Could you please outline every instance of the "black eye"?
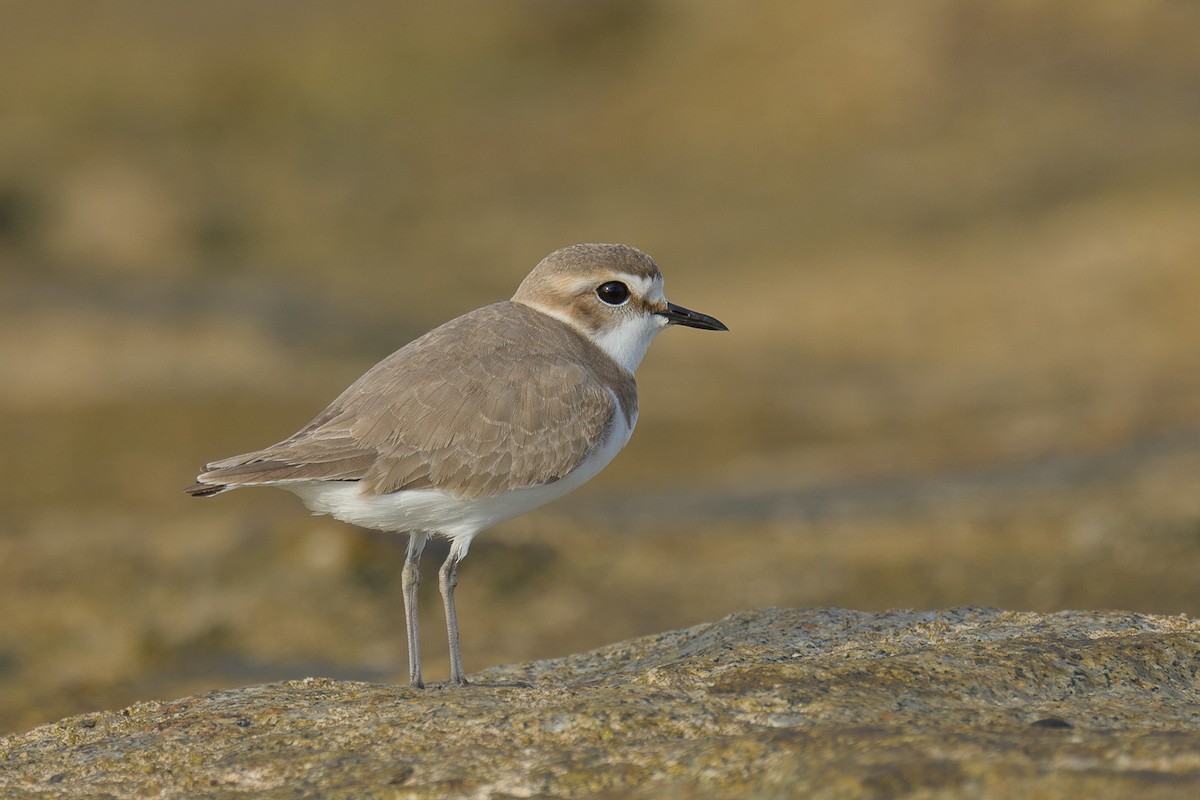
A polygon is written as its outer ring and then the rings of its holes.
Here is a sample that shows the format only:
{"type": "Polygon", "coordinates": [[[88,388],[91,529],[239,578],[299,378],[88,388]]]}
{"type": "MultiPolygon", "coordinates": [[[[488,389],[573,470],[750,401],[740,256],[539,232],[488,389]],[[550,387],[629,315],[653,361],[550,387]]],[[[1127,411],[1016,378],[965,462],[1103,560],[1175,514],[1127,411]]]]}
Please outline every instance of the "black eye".
{"type": "Polygon", "coordinates": [[[610,281],[599,286],[596,290],[597,296],[605,303],[609,305],[617,306],[621,305],[627,301],[630,295],[629,289],[624,283],[617,281],[610,281]]]}

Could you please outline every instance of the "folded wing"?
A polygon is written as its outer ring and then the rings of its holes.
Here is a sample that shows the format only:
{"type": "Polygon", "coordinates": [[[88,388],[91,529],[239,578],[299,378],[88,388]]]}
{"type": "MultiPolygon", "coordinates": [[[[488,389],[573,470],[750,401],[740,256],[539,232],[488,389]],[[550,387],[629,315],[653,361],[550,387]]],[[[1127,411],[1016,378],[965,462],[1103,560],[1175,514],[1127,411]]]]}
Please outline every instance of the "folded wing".
{"type": "Polygon", "coordinates": [[[524,306],[508,302],[484,307],[445,324],[389,356],[355,382],[310,424],[289,439],[264,449],[208,464],[189,493],[209,495],[231,487],[299,481],[360,481],[369,495],[432,487],[470,498],[489,496],[511,489],[552,482],[570,473],[608,432],[617,413],[636,414],[633,378],[590,342],[563,323],[524,306]]]}

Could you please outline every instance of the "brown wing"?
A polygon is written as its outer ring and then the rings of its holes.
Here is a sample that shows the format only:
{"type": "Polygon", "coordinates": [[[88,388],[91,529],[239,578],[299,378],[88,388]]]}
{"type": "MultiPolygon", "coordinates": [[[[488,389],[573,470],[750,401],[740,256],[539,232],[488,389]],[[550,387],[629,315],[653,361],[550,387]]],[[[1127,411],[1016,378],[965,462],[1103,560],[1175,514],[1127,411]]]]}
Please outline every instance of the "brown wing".
{"type": "Polygon", "coordinates": [[[381,494],[406,489],[438,487],[465,497],[484,497],[504,490],[554,481],[573,470],[611,425],[617,410],[612,384],[628,416],[635,413],[636,394],[633,378],[588,340],[563,323],[524,306],[508,302],[488,306],[458,318],[416,340],[372,368],[299,433],[271,447],[207,465],[192,493],[212,493],[214,485],[242,485],[291,480],[361,480],[367,492],[381,494]]]}

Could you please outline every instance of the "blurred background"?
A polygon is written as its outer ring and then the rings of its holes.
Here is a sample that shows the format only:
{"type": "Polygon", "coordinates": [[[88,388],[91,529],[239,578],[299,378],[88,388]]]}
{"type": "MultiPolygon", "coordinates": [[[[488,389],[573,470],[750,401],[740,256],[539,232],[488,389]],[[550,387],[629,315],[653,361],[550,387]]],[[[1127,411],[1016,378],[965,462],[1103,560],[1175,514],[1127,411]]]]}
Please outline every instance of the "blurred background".
{"type": "MultiPolygon", "coordinates": [[[[0,702],[0,732],[134,701],[307,675],[401,682],[405,664],[400,579],[404,537],[364,532],[308,513],[285,491],[245,491],[201,501],[182,494],[203,462],[266,445],[293,433],[374,361],[447,318],[508,295],[543,254],[574,241],[621,241],[646,249],[661,263],[672,301],[720,317],[730,334],[670,330],[642,364],[640,430],[612,467],[572,497],[480,536],[459,573],[466,668],[566,654],[759,606],[1101,608],[1200,615],[1200,4],[1158,0],[841,2],[594,2],[277,3],[62,0],[4,4],[0,34],[0,702]]],[[[426,677],[448,675],[437,581],[422,585],[426,677]]],[[[426,576],[445,551],[430,547],[426,576]]]]}

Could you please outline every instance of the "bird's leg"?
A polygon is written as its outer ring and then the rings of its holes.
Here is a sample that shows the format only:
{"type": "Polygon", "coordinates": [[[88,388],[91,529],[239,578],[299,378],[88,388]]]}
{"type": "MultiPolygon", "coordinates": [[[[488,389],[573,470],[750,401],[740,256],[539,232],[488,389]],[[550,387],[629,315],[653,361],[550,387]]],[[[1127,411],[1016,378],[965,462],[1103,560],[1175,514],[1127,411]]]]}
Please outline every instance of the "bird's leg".
{"type": "Polygon", "coordinates": [[[463,668],[454,593],[457,582],[456,573],[458,564],[462,557],[456,546],[452,546],[449,555],[439,571],[439,585],[445,610],[449,645],[450,664],[451,668],[450,683],[456,685],[466,685],[465,672],[463,668]]]}
{"type": "Polygon", "coordinates": [[[406,625],[408,661],[410,685],[417,688],[423,688],[420,654],[418,606],[418,590],[420,579],[418,562],[427,538],[425,533],[411,532],[408,544],[406,558],[402,572],[402,586],[406,625]]]}

